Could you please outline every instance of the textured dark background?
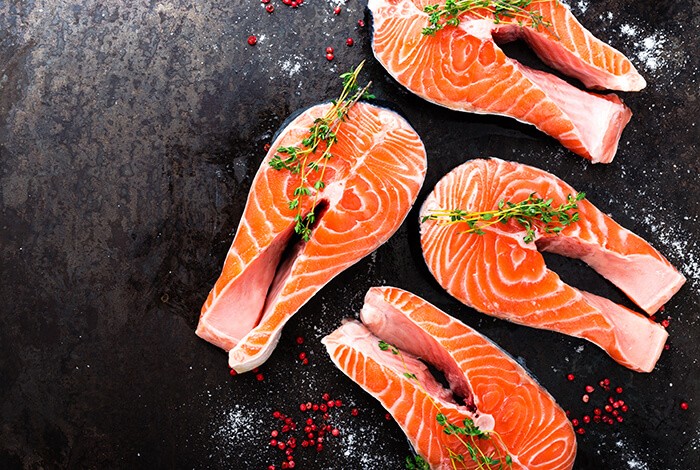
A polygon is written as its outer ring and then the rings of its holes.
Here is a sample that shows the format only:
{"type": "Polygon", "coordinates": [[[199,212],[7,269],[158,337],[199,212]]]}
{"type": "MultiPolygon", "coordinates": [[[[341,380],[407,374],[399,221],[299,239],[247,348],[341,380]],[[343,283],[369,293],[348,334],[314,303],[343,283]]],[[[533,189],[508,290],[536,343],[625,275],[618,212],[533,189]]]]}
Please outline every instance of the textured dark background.
{"type": "MultiPolygon", "coordinates": [[[[650,83],[643,92],[621,94],[634,113],[613,164],[592,166],[531,127],[505,118],[452,113],[422,101],[399,87],[370,56],[369,27],[357,28],[357,20],[366,16],[364,0],[348,0],[339,16],[332,15],[335,0],[309,0],[295,11],[274,0],[276,11],[270,16],[257,0],[195,2],[173,1],[0,0],[0,468],[132,468],[177,467],[262,468],[280,461],[280,452],[265,446],[274,423],[270,413],[276,408],[300,418],[298,402],[317,399],[326,390],[348,404],[330,415],[343,434],[327,441],[324,452],[298,450],[298,469],[398,468],[410,449],[398,426],[386,420],[378,405],[332,366],[318,340],[358,310],[367,287],[379,284],[395,285],[415,292],[483,332],[524,363],[565,409],[578,416],[589,407],[580,401],[584,385],[609,377],[630,407],[623,424],[589,426],[579,442],[577,468],[656,469],[700,467],[699,288],[700,267],[698,117],[699,3],[617,0],[573,2],[572,9],[591,31],[629,56],[650,83]],[[290,112],[338,95],[338,74],[368,58],[365,79],[372,79],[377,96],[397,103],[423,138],[429,154],[429,170],[419,203],[442,175],[467,158],[494,156],[535,165],[563,178],[618,221],[659,248],[690,280],[658,319],[670,317],[670,346],[651,375],[630,372],[584,341],[506,323],[476,313],[447,296],[432,279],[420,256],[415,209],[399,232],[378,251],[329,283],[286,327],[278,348],[262,369],[266,380],[258,382],[252,373],[230,379],[224,353],[193,335],[200,307],[219,272],[267,142],[290,112]],[[311,362],[303,368],[295,356],[304,350],[311,362]],[[326,46],[336,47],[335,61],[324,59],[326,46]],[[259,35],[256,47],[245,43],[249,34],[259,35]],[[350,404],[360,408],[359,417],[349,417],[350,404]],[[297,334],[306,337],[303,347],[294,342],[297,334]],[[355,47],[345,47],[346,37],[355,38],[355,47]]],[[[567,282],[630,305],[616,289],[578,262],[547,257],[567,282]]],[[[526,48],[514,44],[508,52],[532,63],[526,48]]]]}

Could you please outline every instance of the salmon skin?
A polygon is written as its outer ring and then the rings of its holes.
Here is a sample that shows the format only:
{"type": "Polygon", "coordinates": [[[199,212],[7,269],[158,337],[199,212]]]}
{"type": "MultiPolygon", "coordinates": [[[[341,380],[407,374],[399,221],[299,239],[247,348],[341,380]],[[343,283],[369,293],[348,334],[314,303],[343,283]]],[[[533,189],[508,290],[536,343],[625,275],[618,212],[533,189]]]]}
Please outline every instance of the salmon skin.
{"type": "Polygon", "coordinates": [[[428,25],[429,14],[423,11],[425,6],[444,2],[436,0],[369,0],[368,5],[373,17],[373,53],[393,78],[412,92],[431,102],[454,110],[508,116],[532,125],[558,140],[571,151],[595,163],[609,163],[614,158],[622,131],[631,118],[631,112],[615,94],[602,95],[583,91],[548,73],[529,68],[506,56],[496,43],[522,38],[546,64],[580,81],[589,88],[635,91],[645,88],[645,81],[624,55],[597,39],[576,20],[567,7],[557,0],[544,0],[533,2],[525,9],[537,12],[552,25],[547,28],[507,24],[505,17],[496,25],[492,12],[482,9],[462,13],[458,26],[446,27],[432,35],[422,35],[422,29],[428,25]]]}
{"type": "MultiPolygon", "coordinates": [[[[636,371],[649,372],[654,368],[668,336],[664,328],[642,315],[604,298],[569,286],[547,268],[539,250],[580,259],[619,288],[644,311],[651,314],[670,299],[685,282],[685,278],[660,254],[644,240],[622,227],[587,201],[578,202],[579,221],[565,227],[559,234],[536,232],[534,243],[524,243],[525,229],[512,220],[505,224],[498,223],[484,228],[484,234],[465,233],[465,223],[448,225],[438,220],[428,220],[421,224],[421,244],[426,264],[441,286],[460,301],[484,313],[528,326],[556,331],[586,339],[601,347],[616,361],[636,371]]],[[[534,192],[542,199],[553,199],[552,207],[557,207],[577,192],[572,187],[549,173],[526,165],[494,159],[476,159],[459,166],[440,180],[421,208],[421,216],[426,216],[438,209],[476,211],[496,210],[500,201],[521,202],[534,192]]]]}
{"type": "Polygon", "coordinates": [[[477,468],[476,463],[470,460],[468,450],[456,436],[446,434],[443,427],[437,420],[437,414],[442,413],[451,424],[460,425],[466,417],[471,419],[480,430],[494,434],[487,440],[476,439],[476,445],[488,456],[499,456],[504,463],[506,453],[513,460],[512,466],[502,468],[556,470],[572,468],[576,453],[576,441],[574,431],[564,412],[547,392],[515,361],[491,341],[414,294],[394,287],[373,287],[368,292],[360,315],[362,323],[350,320],[322,340],[335,364],[347,375],[378,400],[392,415],[416,450],[428,463],[431,469],[453,469],[450,451],[466,457],[463,465],[457,462],[457,468],[477,468]],[[434,366],[443,372],[452,390],[444,388],[418,358],[434,366]],[[379,348],[379,339],[390,344],[389,350],[383,351],[379,348]],[[394,347],[400,351],[400,356],[392,353],[394,347]],[[415,379],[408,377],[406,373],[415,375],[415,379]]]}
{"type": "MultiPolygon", "coordinates": [[[[276,345],[284,325],[313,295],[335,276],[379,247],[399,228],[415,200],[424,180],[427,163],[425,149],[419,137],[407,122],[395,112],[360,101],[352,106],[345,120],[336,133],[337,137],[324,176],[325,188],[320,190],[315,224],[309,240],[305,241],[294,233],[296,209],[292,211],[288,205],[300,180],[299,174],[272,168],[269,163],[280,147],[299,146],[316,119],[325,115],[332,104],[317,105],[300,114],[279,133],[255,176],[244,212],[219,278],[202,308],[196,335],[230,352],[229,364],[237,373],[251,370],[265,361],[276,345]]],[[[315,189],[312,194],[302,200],[300,206],[304,215],[311,210],[315,189]]]]}

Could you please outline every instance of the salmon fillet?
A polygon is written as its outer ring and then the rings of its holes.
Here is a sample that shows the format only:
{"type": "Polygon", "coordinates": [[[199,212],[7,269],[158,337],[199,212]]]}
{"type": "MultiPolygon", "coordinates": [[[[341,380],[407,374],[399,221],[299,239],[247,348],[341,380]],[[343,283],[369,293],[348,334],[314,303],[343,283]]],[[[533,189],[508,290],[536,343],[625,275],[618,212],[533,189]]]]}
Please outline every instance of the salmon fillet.
{"type": "Polygon", "coordinates": [[[432,469],[453,469],[449,451],[465,456],[465,467],[458,463],[456,468],[476,468],[476,463],[470,460],[468,450],[456,436],[446,434],[435,416],[441,412],[451,424],[460,424],[468,417],[483,431],[494,433],[488,440],[476,440],[476,445],[488,456],[512,457],[513,469],[552,470],[572,468],[576,453],[576,441],[574,431],[564,412],[547,392],[515,361],[491,341],[414,294],[392,287],[373,287],[367,292],[361,314],[362,323],[354,321],[347,322],[322,340],[335,364],[347,375],[378,400],[390,413],[405,433],[417,453],[427,461],[432,469]],[[450,386],[449,390],[440,385],[419,358],[441,370],[450,386]],[[400,356],[378,348],[379,339],[399,348],[400,356]],[[415,379],[407,377],[406,373],[415,374],[415,379]]]}
{"type": "MultiPolygon", "coordinates": [[[[464,303],[484,313],[524,325],[551,330],[586,339],[601,347],[616,361],[634,370],[646,372],[653,370],[668,336],[664,328],[640,314],[606,299],[567,285],[546,266],[540,250],[580,259],[618,287],[645,312],[653,313],[679,290],[686,280],[665,258],[644,240],[622,227],[587,201],[578,202],[579,221],[565,227],[560,234],[537,232],[534,243],[524,243],[525,229],[512,220],[505,225],[500,223],[485,228],[483,236],[465,232],[465,223],[447,225],[438,220],[429,220],[421,224],[421,243],[426,264],[439,283],[452,295],[464,303]]],[[[500,201],[520,202],[534,192],[542,199],[554,199],[552,207],[557,207],[577,192],[569,185],[547,172],[525,165],[493,159],[468,161],[450,172],[438,183],[421,208],[421,215],[425,216],[437,209],[477,211],[495,210],[500,201]]]]}
{"type": "MultiPolygon", "coordinates": [[[[276,345],[284,325],[313,295],[335,276],[370,253],[387,240],[401,225],[413,203],[424,180],[426,168],[426,153],[420,138],[405,120],[393,111],[362,102],[353,105],[339,130],[323,180],[327,184],[320,192],[315,225],[308,241],[302,240],[294,231],[296,211],[287,206],[301,177],[291,172],[273,169],[269,163],[280,147],[300,146],[315,119],[325,115],[331,104],[317,105],[303,112],[280,132],[254,178],[244,212],[219,278],[203,306],[196,334],[229,352],[229,365],[239,373],[255,368],[267,359],[276,345]]],[[[311,211],[313,195],[302,199],[300,206],[304,215],[311,211]]],[[[320,154],[325,150],[322,145],[316,150],[320,154]]]]}
{"type": "Polygon", "coordinates": [[[424,6],[439,2],[435,0],[369,0],[368,5],[373,17],[373,53],[393,78],[412,92],[433,103],[460,111],[505,115],[534,126],[558,140],[569,150],[596,163],[609,163],[614,158],[622,131],[631,118],[631,112],[615,94],[603,95],[583,91],[550,74],[529,68],[507,57],[496,43],[522,38],[545,63],[593,88],[635,91],[643,88],[647,84],[624,55],[596,38],[582,26],[562,3],[556,0],[533,1],[526,9],[540,13],[552,26],[534,28],[494,22],[493,14],[483,9],[462,13],[459,26],[445,28],[430,36],[422,35],[422,29],[428,25],[429,14],[423,11],[424,6]]]}

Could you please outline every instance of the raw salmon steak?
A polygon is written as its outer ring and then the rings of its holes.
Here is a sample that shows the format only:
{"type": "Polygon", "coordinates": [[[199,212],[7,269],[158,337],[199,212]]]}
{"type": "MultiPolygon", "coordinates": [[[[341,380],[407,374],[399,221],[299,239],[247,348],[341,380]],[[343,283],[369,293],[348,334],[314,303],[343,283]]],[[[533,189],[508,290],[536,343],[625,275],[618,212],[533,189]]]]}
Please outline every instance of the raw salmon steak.
{"type": "Polygon", "coordinates": [[[595,163],[609,163],[614,157],[622,131],[631,118],[631,112],[615,94],[602,95],[583,91],[548,73],[529,68],[507,57],[496,43],[522,38],[546,64],[580,81],[589,88],[635,91],[643,88],[647,84],[624,55],[596,38],[577,21],[566,6],[557,0],[544,0],[533,2],[526,9],[541,15],[552,26],[518,26],[502,16],[500,24],[496,24],[492,13],[482,8],[462,13],[459,26],[447,26],[432,35],[423,35],[421,30],[428,25],[429,14],[422,10],[428,5],[445,3],[437,0],[369,0],[368,5],[373,17],[373,51],[377,59],[398,82],[422,98],[453,110],[504,115],[532,125],[561,142],[565,147],[595,163]]]}
{"type": "MultiPolygon", "coordinates": [[[[484,313],[524,325],[551,330],[586,339],[601,347],[616,361],[634,370],[648,372],[654,368],[668,336],[664,328],[644,316],[604,298],[575,288],[564,283],[557,274],[547,268],[540,250],[580,259],[619,288],[646,313],[653,313],[678,291],[686,279],[668,261],[644,240],[622,227],[587,201],[578,202],[579,221],[564,227],[559,235],[536,230],[534,243],[524,243],[526,229],[513,220],[485,227],[482,235],[467,232],[465,223],[447,224],[439,220],[428,220],[421,224],[421,243],[426,264],[439,283],[452,295],[464,303],[484,313]]],[[[521,202],[534,192],[542,199],[553,199],[553,208],[567,202],[567,196],[578,194],[573,188],[549,173],[526,165],[494,159],[486,160],[471,160],[456,168],[440,180],[421,208],[421,216],[426,216],[438,209],[452,210],[458,208],[471,212],[497,210],[500,201],[521,202]]]]}
{"type": "MultiPolygon", "coordinates": [[[[290,210],[288,202],[299,183],[299,174],[273,169],[269,163],[280,147],[300,146],[313,123],[330,109],[330,104],[317,105],[303,112],[280,132],[254,179],[243,215],[220,276],[203,306],[196,334],[229,352],[229,365],[238,372],[249,371],[264,362],[275,347],[284,324],[319,290],[335,276],[380,246],[399,228],[415,200],[424,179],[426,168],[426,153],[420,138],[405,120],[393,111],[361,102],[351,107],[346,119],[340,127],[324,177],[325,187],[320,190],[316,221],[308,241],[303,241],[294,231],[296,210],[290,210]]],[[[302,211],[308,213],[312,205],[313,193],[301,203],[302,211]]]]}
{"type": "Polygon", "coordinates": [[[467,417],[482,431],[490,433],[489,439],[475,439],[474,443],[485,455],[505,461],[505,455],[511,456],[513,469],[555,470],[572,468],[576,453],[576,441],[574,431],[564,412],[547,392],[515,361],[491,341],[424,300],[406,291],[390,287],[374,287],[368,291],[361,313],[362,323],[355,321],[347,322],[322,340],[334,363],[346,374],[379,401],[390,412],[417,451],[433,469],[477,468],[466,447],[456,436],[445,434],[443,425],[438,422],[438,413],[444,415],[448,423],[460,426],[467,417]],[[442,371],[450,388],[443,387],[434,377],[422,360],[442,371]],[[452,461],[449,453],[465,456],[464,465],[452,461]],[[379,347],[380,339],[390,345],[386,351],[379,347]]]}

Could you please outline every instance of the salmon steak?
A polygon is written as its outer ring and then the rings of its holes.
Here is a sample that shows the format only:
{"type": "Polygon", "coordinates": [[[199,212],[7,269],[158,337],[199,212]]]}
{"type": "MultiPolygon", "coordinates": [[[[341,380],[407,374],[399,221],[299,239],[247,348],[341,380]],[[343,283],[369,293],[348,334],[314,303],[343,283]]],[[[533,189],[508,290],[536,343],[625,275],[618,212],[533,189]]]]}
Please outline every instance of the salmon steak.
{"type": "Polygon", "coordinates": [[[637,91],[645,87],[645,81],[623,54],[596,38],[580,24],[565,5],[557,0],[540,0],[523,7],[515,17],[495,16],[492,8],[475,8],[465,11],[455,19],[459,24],[446,26],[430,34],[423,34],[423,29],[429,25],[430,13],[423,10],[439,2],[435,0],[369,0],[368,4],[373,20],[373,53],[393,78],[409,90],[427,101],[458,111],[508,116],[532,125],[561,142],[566,148],[594,163],[610,163],[614,157],[622,131],[631,118],[631,112],[615,94],[603,95],[581,90],[554,75],[527,67],[508,57],[497,44],[520,39],[524,40],[544,63],[594,89],[637,91]]]}
{"type": "Polygon", "coordinates": [[[426,263],[440,285],[460,301],[479,311],[496,317],[532,327],[551,330],[586,339],[601,347],[617,362],[636,371],[649,372],[654,368],[668,336],[665,329],[645,316],[607,299],[565,284],[556,273],[548,269],[540,250],[582,260],[622,291],[647,314],[653,314],[680,289],[686,279],[666,259],[643,239],[621,226],[586,200],[578,201],[578,221],[560,228],[559,234],[536,229],[532,243],[526,243],[526,229],[514,220],[482,227],[482,234],[468,233],[466,224],[424,219],[440,210],[491,211],[503,206],[503,201],[517,203],[536,193],[540,198],[553,200],[553,207],[563,203],[577,191],[563,181],[545,171],[521,164],[494,159],[477,159],[458,166],[439,181],[421,208],[421,244],[426,263]]]}
{"type": "Polygon", "coordinates": [[[323,171],[325,187],[315,189],[302,200],[297,210],[305,216],[314,209],[315,221],[308,240],[301,239],[295,230],[297,209],[292,210],[289,204],[298,186],[301,175],[273,168],[270,163],[279,148],[298,146],[308,136],[310,127],[331,109],[331,103],[314,106],[303,112],[282,129],[262,163],[253,181],[242,218],[220,275],[202,308],[196,335],[229,352],[229,365],[237,372],[245,372],[258,366],[268,358],[279,340],[282,327],[313,295],[338,274],[370,253],[386,241],[401,225],[415,200],[424,180],[427,162],[425,149],[418,135],[404,119],[393,111],[363,102],[359,102],[350,108],[344,122],[338,129],[331,157],[323,171]]]}
{"type": "Polygon", "coordinates": [[[384,406],[403,430],[415,450],[432,469],[497,468],[556,470],[573,468],[577,448],[574,431],[565,413],[548,393],[514,360],[490,340],[414,294],[394,287],[373,287],[368,291],[360,314],[362,323],[350,320],[322,340],[336,366],[384,406]],[[445,433],[450,425],[483,432],[488,438],[445,433]],[[442,385],[429,370],[426,362],[443,373],[449,388],[442,385]],[[485,465],[482,456],[497,460],[500,464],[485,465]]]}

